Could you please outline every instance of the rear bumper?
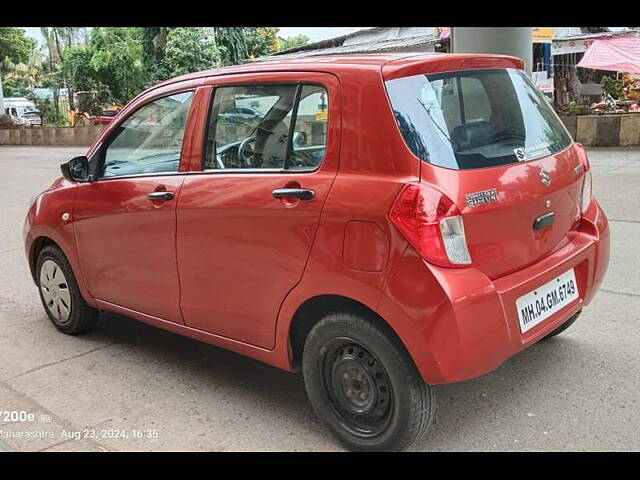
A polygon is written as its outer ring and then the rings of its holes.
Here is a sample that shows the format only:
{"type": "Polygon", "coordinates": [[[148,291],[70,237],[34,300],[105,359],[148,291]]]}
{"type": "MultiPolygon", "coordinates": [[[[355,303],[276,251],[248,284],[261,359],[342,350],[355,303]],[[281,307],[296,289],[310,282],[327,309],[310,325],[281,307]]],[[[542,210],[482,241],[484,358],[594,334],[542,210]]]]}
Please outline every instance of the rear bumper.
{"type": "Polygon", "coordinates": [[[406,315],[398,333],[407,346],[425,381],[432,384],[455,382],[470,379],[492,371],[510,357],[546,336],[580,310],[592,300],[606,273],[609,257],[610,233],[606,217],[595,200],[594,200],[578,228],[569,234],[568,243],[544,259],[517,272],[492,280],[477,269],[446,269],[432,266],[413,256],[413,262],[420,261],[423,268],[429,269],[435,281],[430,285],[419,286],[420,298],[414,298],[407,304],[405,292],[404,304],[398,304],[398,296],[392,292],[396,287],[391,279],[388,286],[396,308],[388,300],[382,299],[380,312],[385,319],[406,315]],[[520,330],[515,300],[572,268],[575,269],[579,298],[523,334],[520,330]],[[409,331],[408,325],[413,325],[413,332],[409,331]]]}

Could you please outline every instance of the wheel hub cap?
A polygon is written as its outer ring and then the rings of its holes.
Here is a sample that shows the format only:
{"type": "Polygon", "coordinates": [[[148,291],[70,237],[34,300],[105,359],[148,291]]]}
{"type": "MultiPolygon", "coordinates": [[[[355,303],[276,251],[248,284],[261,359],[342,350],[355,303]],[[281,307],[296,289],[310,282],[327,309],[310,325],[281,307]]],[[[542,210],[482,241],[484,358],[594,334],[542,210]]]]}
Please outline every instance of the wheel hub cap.
{"type": "Polygon", "coordinates": [[[55,261],[48,259],[41,265],[40,276],[40,288],[45,305],[47,309],[56,320],[61,323],[65,323],[69,320],[71,313],[71,297],[67,280],[62,270],[55,261]]]}

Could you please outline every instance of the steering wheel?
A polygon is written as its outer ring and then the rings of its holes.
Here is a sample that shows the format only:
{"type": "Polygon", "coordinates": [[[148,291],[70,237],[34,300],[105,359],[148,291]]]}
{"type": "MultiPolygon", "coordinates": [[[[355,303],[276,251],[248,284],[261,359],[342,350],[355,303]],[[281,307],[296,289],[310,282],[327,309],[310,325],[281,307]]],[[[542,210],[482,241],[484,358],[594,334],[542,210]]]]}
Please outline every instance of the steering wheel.
{"type": "Polygon", "coordinates": [[[251,136],[246,138],[239,144],[238,151],[238,157],[247,167],[251,167],[252,160],[255,153],[254,149],[255,145],[255,140],[256,140],[255,136],[251,136]],[[246,151],[249,144],[254,144],[250,149],[250,154],[248,155],[246,151]]]}

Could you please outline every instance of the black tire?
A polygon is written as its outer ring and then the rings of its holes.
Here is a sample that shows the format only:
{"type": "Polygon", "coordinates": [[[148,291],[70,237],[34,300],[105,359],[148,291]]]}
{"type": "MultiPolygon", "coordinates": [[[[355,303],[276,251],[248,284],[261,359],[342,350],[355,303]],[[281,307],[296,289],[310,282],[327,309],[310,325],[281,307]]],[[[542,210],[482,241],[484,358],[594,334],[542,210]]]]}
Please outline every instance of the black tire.
{"type": "Polygon", "coordinates": [[[86,332],[93,328],[98,318],[99,312],[84,301],[68,261],[62,251],[57,246],[49,245],[42,249],[38,256],[36,272],[36,279],[42,304],[50,320],[59,331],[68,334],[77,334],[86,332]],[[45,301],[45,296],[49,291],[40,278],[45,278],[49,281],[46,272],[43,272],[43,266],[51,267],[53,261],[55,266],[61,269],[65,282],[60,283],[60,288],[54,292],[58,298],[62,296],[61,292],[65,290],[64,297],[71,302],[62,301],[61,306],[68,304],[68,316],[64,309],[62,315],[51,299],[45,301]],[[66,284],[66,289],[62,287],[66,284]]]}
{"type": "Polygon", "coordinates": [[[411,358],[395,335],[375,320],[358,312],[341,311],[329,314],[313,327],[306,339],[303,352],[303,371],[306,390],[314,411],[320,419],[346,448],[357,451],[396,451],[405,449],[422,437],[430,425],[434,414],[435,402],[434,389],[423,381],[411,358]]]}
{"type": "Polygon", "coordinates": [[[560,334],[569,328],[577,319],[581,313],[580,310],[564,323],[550,333],[542,339],[543,341],[556,336],[560,334]]]}

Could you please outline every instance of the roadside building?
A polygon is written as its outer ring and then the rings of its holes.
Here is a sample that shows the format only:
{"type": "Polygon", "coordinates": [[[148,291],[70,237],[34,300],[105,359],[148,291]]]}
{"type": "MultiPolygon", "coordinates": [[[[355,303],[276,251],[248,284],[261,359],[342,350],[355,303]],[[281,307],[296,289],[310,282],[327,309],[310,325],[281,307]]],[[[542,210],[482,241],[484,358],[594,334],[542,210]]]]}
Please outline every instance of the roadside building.
{"type": "MultiPolygon", "coordinates": [[[[610,31],[590,33],[586,31],[589,27],[533,27],[532,41],[533,57],[532,79],[538,88],[554,100],[557,105],[563,105],[575,100],[585,102],[600,97],[603,92],[599,80],[608,73],[602,71],[577,68],[578,63],[594,40],[603,38],[637,36],[638,32],[630,28],[604,27],[610,31]]],[[[443,52],[447,53],[451,51],[451,29],[447,27],[375,27],[297,47],[273,54],[273,56],[293,58],[315,55],[341,53],[411,52],[443,52]]],[[[271,57],[264,57],[256,60],[265,60],[271,57]]]]}

